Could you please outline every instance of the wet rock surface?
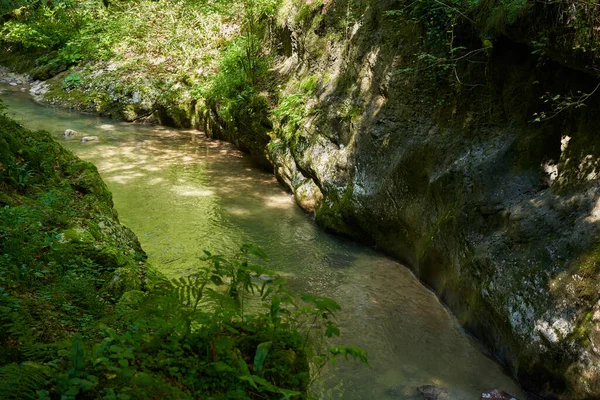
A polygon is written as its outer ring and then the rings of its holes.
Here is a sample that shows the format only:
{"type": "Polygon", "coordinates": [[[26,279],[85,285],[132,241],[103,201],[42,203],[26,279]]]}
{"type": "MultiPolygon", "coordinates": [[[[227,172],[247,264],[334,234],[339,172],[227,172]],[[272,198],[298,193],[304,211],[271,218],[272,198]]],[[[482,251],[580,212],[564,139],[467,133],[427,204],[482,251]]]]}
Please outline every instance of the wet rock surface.
{"type": "Polygon", "coordinates": [[[389,387],[386,392],[386,397],[392,399],[429,400],[472,400],[473,397],[468,394],[452,388],[448,388],[429,384],[420,384],[414,381],[406,381],[389,387]]]}
{"type": "MultiPolygon", "coordinates": [[[[304,42],[278,68],[291,83],[313,76],[330,78],[317,86],[318,115],[304,121],[298,136],[269,150],[279,179],[296,193],[299,183],[309,179],[318,189],[316,220],[323,227],[370,244],[400,259],[439,294],[461,322],[503,360],[525,387],[544,396],[577,399],[600,397],[600,327],[594,315],[600,285],[598,264],[600,229],[600,185],[599,174],[600,138],[595,133],[600,120],[594,111],[600,104],[596,98],[585,109],[562,117],[560,123],[530,124],[532,114],[540,105],[540,91],[560,91],[554,80],[536,70],[536,59],[528,48],[517,44],[496,48],[484,76],[470,69],[458,72],[487,84],[471,91],[458,84],[454,93],[433,85],[426,74],[405,75],[390,73],[419,52],[419,32],[399,28],[384,17],[385,3],[367,9],[348,42],[323,44],[317,31],[302,30],[287,20],[292,39],[302,37],[304,42]],[[315,60],[312,54],[325,54],[315,60]]],[[[586,82],[590,77],[553,62],[548,68],[561,75],[561,81],[586,82]]]]}
{"type": "Polygon", "coordinates": [[[418,392],[420,393],[424,400],[440,400],[448,398],[448,393],[449,393],[448,389],[431,385],[425,385],[417,388],[418,392]]]}
{"type": "Polygon", "coordinates": [[[11,71],[8,68],[0,66],[0,83],[7,84],[15,89],[19,88],[20,91],[24,92],[28,91],[35,99],[40,100],[43,95],[49,91],[48,84],[42,81],[35,80],[28,75],[15,73],[11,71]]]}
{"type": "Polygon", "coordinates": [[[486,393],[482,393],[480,400],[518,400],[515,398],[511,395],[503,391],[495,390],[486,393]]]}

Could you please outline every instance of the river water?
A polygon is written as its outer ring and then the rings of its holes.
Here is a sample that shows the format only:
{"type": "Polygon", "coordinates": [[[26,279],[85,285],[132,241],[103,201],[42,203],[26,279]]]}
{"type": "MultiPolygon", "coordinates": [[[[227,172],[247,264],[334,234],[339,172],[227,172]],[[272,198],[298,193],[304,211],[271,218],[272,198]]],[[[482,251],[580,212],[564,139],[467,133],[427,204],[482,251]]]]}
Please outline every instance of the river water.
{"type": "Polygon", "coordinates": [[[137,234],[152,266],[172,277],[188,274],[197,268],[204,249],[221,254],[233,254],[245,242],[261,246],[269,256],[268,267],[286,273],[294,289],[332,297],[343,307],[337,318],[342,332],[341,343],[359,346],[368,351],[370,368],[351,362],[340,361],[323,374],[313,387],[315,395],[323,399],[422,399],[416,388],[423,385],[433,385],[450,389],[448,399],[479,399],[482,392],[500,388],[522,399],[519,388],[497,363],[485,355],[479,345],[463,332],[451,315],[431,292],[416,279],[407,268],[368,248],[323,232],[298,208],[272,175],[255,168],[249,158],[226,143],[207,139],[200,132],[126,123],[36,105],[26,94],[0,87],[0,97],[8,107],[8,113],[29,128],[48,130],[66,147],[82,158],[94,163],[111,190],[121,221],[137,234]],[[78,140],[61,138],[61,133],[67,128],[99,137],[99,142],[82,143],[78,140]]]}

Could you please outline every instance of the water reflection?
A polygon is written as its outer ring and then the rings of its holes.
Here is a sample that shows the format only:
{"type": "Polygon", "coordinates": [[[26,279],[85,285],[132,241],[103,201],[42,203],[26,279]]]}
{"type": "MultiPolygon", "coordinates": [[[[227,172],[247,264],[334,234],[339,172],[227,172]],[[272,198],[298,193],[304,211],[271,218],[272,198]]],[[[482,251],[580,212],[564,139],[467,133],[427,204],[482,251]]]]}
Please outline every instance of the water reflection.
{"type": "Polygon", "coordinates": [[[368,249],[322,232],[294,204],[290,195],[284,192],[272,176],[254,168],[249,159],[228,144],[209,140],[196,131],[179,131],[162,127],[133,125],[41,107],[19,93],[1,95],[12,113],[29,127],[47,129],[81,157],[95,163],[111,190],[122,222],[136,232],[153,265],[172,277],[188,273],[196,268],[203,249],[231,254],[243,243],[250,242],[262,246],[270,256],[270,267],[289,273],[294,289],[328,295],[339,301],[344,310],[339,316],[344,342],[365,348],[369,353],[371,369],[352,363],[339,362],[314,386],[320,398],[367,399],[422,399],[416,388],[423,385],[434,385],[448,388],[451,399],[478,399],[481,392],[497,388],[519,396],[519,388],[502,371],[501,367],[482,354],[476,344],[463,333],[435,296],[420,284],[406,268],[368,249]],[[99,142],[82,143],[75,139],[66,140],[59,135],[68,128],[101,138],[99,142]]]}

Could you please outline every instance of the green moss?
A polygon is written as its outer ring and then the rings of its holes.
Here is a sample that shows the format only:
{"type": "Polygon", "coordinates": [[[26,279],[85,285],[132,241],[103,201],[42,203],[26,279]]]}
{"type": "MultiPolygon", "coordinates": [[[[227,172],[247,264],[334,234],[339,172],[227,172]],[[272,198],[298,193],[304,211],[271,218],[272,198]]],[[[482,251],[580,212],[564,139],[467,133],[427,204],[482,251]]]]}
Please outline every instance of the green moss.
{"type": "Polygon", "coordinates": [[[550,286],[553,292],[560,298],[570,302],[581,304],[582,308],[591,308],[597,299],[598,289],[600,286],[600,241],[596,241],[589,251],[571,263],[570,268],[560,274],[552,281],[550,286]]]}
{"type": "Polygon", "coordinates": [[[69,229],[62,232],[63,237],[66,241],[78,243],[83,244],[90,244],[95,242],[95,238],[88,232],[83,230],[73,229],[69,229]]]}
{"type": "Polygon", "coordinates": [[[139,290],[131,290],[124,293],[120,298],[117,306],[123,311],[134,309],[142,302],[147,295],[148,294],[144,292],[139,290]]]}
{"type": "Polygon", "coordinates": [[[340,198],[325,195],[326,200],[322,202],[316,213],[316,220],[318,224],[326,228],[346,235],[350,237],[356,237],[356,230],[352,225],[346,222],[348,217],[354,214],[353,190],[353,186],[349,185],[340,198]]]}
{"type": "Polygon", "coordinates": [[[5,48],[4,51],[0,52],[0,64],[20,73],[25,73],[29,71],[36,66],[36,59],[43,53],[37,50],[25,51],[13,51],[9,48],[5,48]]]}

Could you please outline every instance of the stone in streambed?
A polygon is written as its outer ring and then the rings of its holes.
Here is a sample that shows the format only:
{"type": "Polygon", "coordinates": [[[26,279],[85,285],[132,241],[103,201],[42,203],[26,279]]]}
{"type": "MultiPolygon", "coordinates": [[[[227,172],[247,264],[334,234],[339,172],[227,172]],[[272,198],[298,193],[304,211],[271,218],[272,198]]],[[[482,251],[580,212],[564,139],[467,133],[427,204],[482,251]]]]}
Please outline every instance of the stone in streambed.
{"type": "Polygon", "coordinates": [[[66,129],[63,133],[64,138],[65,137],[68,137],[81,136],[81,133],[78,132],[74,130],[70,129],[66,129]]]}
{"type": "Polygon", "coordinates": [[[99,137],[97,136],[86,136],[81,139],[82,144],[83,143],[91,141],[99,141],[99,137]]]}
{"type": "Polygon", "coordinates": [[[432,385],[424,385],[417,388],[418,392],[422,395],[423,399],[428,400],[443,400],[448,398],[448,388],[439,387],[432,385]]]}
{"type": "Polygon", "coordinates": [[[494,391],[482,393],[480,399],[481,400],[517,400],[516,398],[509,394],[503,391],[493,390],[494,391]]]}
{"type": "Polygon", "coordinates": [[[48,85],[44,82],[37,80],[33,82],[32,82],[30,87],[29,92],[32,96],[41,96],[45,94],[49,91],[48,85]]]}

